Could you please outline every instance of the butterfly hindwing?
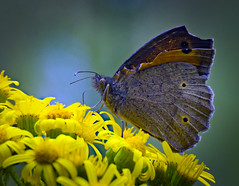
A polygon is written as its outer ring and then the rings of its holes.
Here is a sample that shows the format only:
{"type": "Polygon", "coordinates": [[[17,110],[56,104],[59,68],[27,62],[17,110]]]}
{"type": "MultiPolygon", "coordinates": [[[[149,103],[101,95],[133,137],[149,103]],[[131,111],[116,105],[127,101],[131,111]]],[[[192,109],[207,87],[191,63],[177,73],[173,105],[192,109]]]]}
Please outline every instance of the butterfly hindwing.
{"type": "Polygon", "coordinates": [[[160,140],[167,140],[176,151],[183,151],[194,146],[199,140],[198,132],[205,131],[209,128],[209,121],[214,109],[212,103],[213,94],[210,88],[205,85],[206,80],[205,77],[199,75],[195,66],[183,63],[167,63],[142,70],[133,75],[129,76],[125,81],[125,84],[120,86],[120,90],[127,93],[121,103],[117,105],[117,114],[127,121],[149,133],[160,140]]]}

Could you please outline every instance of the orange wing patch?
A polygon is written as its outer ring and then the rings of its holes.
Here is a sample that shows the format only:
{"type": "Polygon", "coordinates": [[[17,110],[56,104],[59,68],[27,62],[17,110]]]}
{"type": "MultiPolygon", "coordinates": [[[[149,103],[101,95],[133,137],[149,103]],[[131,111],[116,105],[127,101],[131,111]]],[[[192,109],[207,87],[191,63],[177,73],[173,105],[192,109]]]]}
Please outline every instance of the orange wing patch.
{"type": "Polygon", "coordinates": [[[114,75],[114,80],[117,81],[121,81],[125,79],[129,74],[134,74],[138,71],[134,65],[132,68],[133,69],[129,69],[125,67],[124,67],[114,75]]]}
{"type": "Polygon", "coordinates": [[[135,73],[139,70],[166,63],[171,62],[183,62],[194,65],[197,67],[199,75],[203,75],[207,78],[214,58],[213,39],[202,39],[189,33],[185,26],[180,26],[163,33],[153,39],[147,43],[137,51],[128,59],[122,64],[113,77],[115,81],[119,81],[126,78],[122,77],[126,74],[130,74],[135,73]]]}
{"type": "Polygon", "coordinates": [[[190,49],[189,52],[187,52],[180,50],[165,51],[161,53],[159,53],[153,61],[148,63],[141,63],[139,69],[138,68],[139,71],[154,66],[166,63],[173,62],[183,62],[194,65],[195,66],[198,68],[200,74],[201,73],[207,75],[209,72],[209,68],[212,62],[214,53],[214,50],[210,49],[190,49]],[[206,69],[207,67],[208,71],[203,70],[204,68],[206,69]]]}
{"type": "Polygon", "coordinates": [[[164,51],[158,54],[152,62],[144,62],[137,66],[133,66],[132,68],[127,68],[125,67],[123,68],[115,74],[114,79],[114,80],[121,81],[127,77],[128,75],[133,74],[139,71],[158,65],[166,63],[177,62],[182,62],[190,64],[196,66],[200,75],[208,75],[209,73],[214,54],[214,50],[212,49],[193,49],[183,50],[179,49],[179,50],[164,51]]]}

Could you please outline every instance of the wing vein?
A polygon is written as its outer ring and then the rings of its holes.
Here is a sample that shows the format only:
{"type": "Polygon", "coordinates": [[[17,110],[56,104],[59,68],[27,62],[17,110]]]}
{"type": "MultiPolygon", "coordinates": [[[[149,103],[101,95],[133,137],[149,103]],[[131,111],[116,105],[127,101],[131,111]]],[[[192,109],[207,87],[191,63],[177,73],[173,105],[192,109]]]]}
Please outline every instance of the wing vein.
{"type": "MultiPolygon", "coordinates": [[[[182,108],[178,105],[174,103],[173,104],[183,112],[192,118],[196,121],[201,124],[201,122],[189,113],[182,108]]],[[[196,130],[197,131],[198,131],[195,127],[191,125],[191,124],[190,122],[190,126],[196,130]]],[[[175,95],[170,94],[173,96],[175,95]]],[[[202,125],[204,126],[203,123],[202,125]]],[[[180,116],[180,115],[179,114],[179,116],[180,116]]]]}
{"type": "MultiPolygon", "coordinates": [[[[161,119],[161,120],[165,122],[168,127],[177,135],[178,135],[177,131],[168,123],[169,122],[165,120],[164,117],[162,117],[159,113],[158,115],[161,119]]],[[[148,100],[147,101],[148,101],[154,104],[156,104],[161,107],[162,110],[169,115],[169,114],[164,108],[163,109],[161,105],[156,102],[155,102],[148,100]]],[[[146,101],[146,100],[142,98],[138,97],[131,97],[134,99],[139,99],[145,101],[146,101]]],[[[160,132],[164,133],[162,131],[162,130],[162,128],[160,132]]],[[[164,136],[165,138],[165,135],[164,136]]]]}

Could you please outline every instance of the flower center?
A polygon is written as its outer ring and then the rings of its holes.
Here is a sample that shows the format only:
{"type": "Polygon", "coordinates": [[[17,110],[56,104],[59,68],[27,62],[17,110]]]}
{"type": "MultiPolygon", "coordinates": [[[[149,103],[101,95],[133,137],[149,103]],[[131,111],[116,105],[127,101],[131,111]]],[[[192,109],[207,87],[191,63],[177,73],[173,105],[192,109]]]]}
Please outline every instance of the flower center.
{"type": "Polygon", "coordinates": [[[125,139],[126,142],[132,146],[130,147],[132,147],[142,152],[142,155],[145,155],[146,149],[145,144],[141,137],[139,136],[131,136],[133,137],[129,137],[125,139]]]}
{"type": "Polygon", "coordinates": [[[54,162],[58,157],[58,152],[56,147],[48,141],[46,141],[48,140],[44,141],[38,145],[35,149],[35,158],[37,162],[43,164],[45,163],[50,164],[54,162]]]}
{"type": "Polygon", "coordinates": [[[83,123],[80,123],[79,126],[77,126],[76,132],[78,136],[83,138],[86,142],[93,142],[96,137],[95,132],[93,129],[93,126],[90,126],[83,123]]]}
{"type": "Polygon", "coordinates": [[[7,136],[8,138],[6,130],[2,128],[0,128],[0,144],[1,144],[8,140],[8,139],[7,136]]]}
{"type": "Polygon", "coordinates": [[[70,119],[72,115],[72,113],[66,110],[52,110],[54,111],[49,111],[47,115],[47,118],[50,119],[62,118],[65,119],[70,119]]]}

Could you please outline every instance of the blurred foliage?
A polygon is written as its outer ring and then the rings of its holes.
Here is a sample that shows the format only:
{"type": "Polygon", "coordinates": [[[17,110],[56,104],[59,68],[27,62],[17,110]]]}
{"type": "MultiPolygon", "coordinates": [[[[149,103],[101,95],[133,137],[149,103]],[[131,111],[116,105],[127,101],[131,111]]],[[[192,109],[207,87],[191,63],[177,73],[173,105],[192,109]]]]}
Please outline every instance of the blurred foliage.
{"type": "MultiPolygon", "coordinates": [[[[231,0],[227,1],[215,0],[190,1],[186,0],[178,1],[128,0],[95,0],[83,1],[63,0],[53,1],[1,0],[0,7],[0,70],[5,69],[7,74],[15,80],[20,81],[20,89],[41,99],[47,96],[55,96],[58,101],[68,105],[77,101],[82,101],[81,96],[83,91],[91,87],[91,82],[87,80],[72,85],[68,84],[77,79],[72,75],[79,70],[92,70],[107,75],[112,76],[120,65],[142,45],[157,35],[176,26],[185,25],[191,33],[203,38],[215,38],[216,57],[208,84],[213,88],[215,95],[215,111],[210,130],[202,136],[201,142],[189,152],[195,154],[211,168],[211,173],[216,177],[216,185],[235,185],[237,179],[236,175],[239,165],[238,154],[239,156],[238,139],[239,125],[236,120],[239,90],[238,82],[239,78],[238,71],[239,65],[237,61],[239,57],[238,46],[238,38],[239,26],[237,18],[238,1],[231,0]]],[[[101,98],[93,91],[88,91],[85,100],[88,105],[93,105],[101,98]]],[[[84,77],[89,74],[79,76],[84,77]]]]}

